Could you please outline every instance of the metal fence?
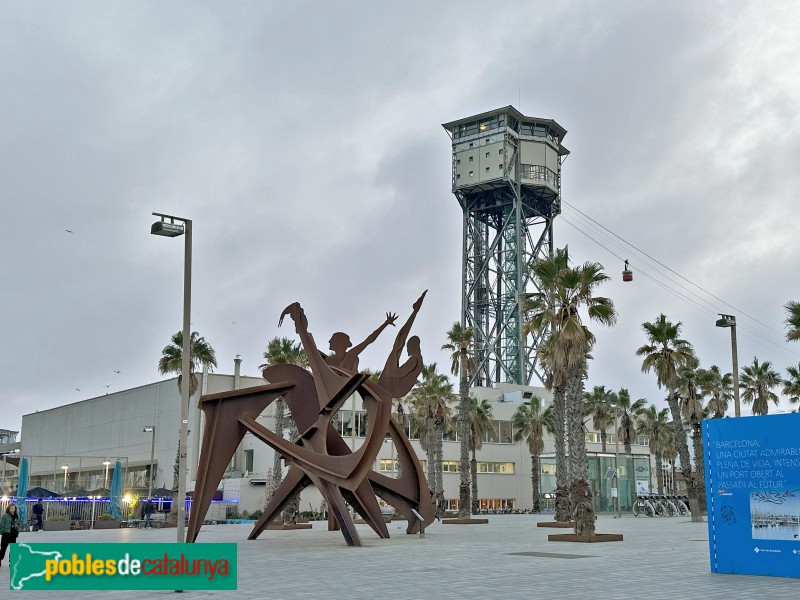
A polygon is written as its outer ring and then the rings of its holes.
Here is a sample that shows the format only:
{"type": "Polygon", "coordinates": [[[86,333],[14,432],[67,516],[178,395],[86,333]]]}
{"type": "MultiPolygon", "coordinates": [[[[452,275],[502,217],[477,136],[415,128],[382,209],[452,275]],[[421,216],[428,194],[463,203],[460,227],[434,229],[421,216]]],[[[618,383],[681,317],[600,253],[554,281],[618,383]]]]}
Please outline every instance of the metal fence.
{"type": "MultiPolygon", "coordinates": [[[[109,498],[65,498],[55,499],[43,499],[45,530],[48,522],[61,522],[66,521],[91,522],[111,519],[109,498]]],[[[229,513],[237,509],[238,503],[234,501],[213,501],[205,520],[224,520],[229,513]]],[[[122,521],[140,518],[141,504],[137,498],[131,498],[129,502],[123,501],[121,505],[122,511],[122,521]]],[[[153,499],[157,513],[169,513],[171,509],[171,499],[153,499]]],[[[26,499],[27,517],[29,526],[35,521],[32,510],[37,499],[26,499]]],[[[0,513],[5,512],[6,508],[15,498],[0,499],[0,513]]],[[[186,509],[187,515],[191,512],[191,501],[189,498],[186,509]]]]}

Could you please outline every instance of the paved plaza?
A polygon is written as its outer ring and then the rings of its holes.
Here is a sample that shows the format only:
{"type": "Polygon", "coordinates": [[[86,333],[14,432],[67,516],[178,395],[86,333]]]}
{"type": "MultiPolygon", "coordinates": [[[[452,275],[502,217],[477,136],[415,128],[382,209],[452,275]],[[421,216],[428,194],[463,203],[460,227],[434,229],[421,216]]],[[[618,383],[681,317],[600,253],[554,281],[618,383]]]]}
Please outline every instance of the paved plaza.
{"type": "MultiPolygon", "coordinates": [[[[364,547],[347,547],[339,532],[327,532],[325,523],[315,523],[312,530],[266,531],[259,540],[247,541],[250,525],[205,526],[198,542],[238,542],[238,590],[221,592],[184,592],[180,598],[251,599],[401,599],[438,598],[529,599],[533,598],[574,599],[613,597],[657,599],[694,598],[728,600],[766,597],[772,600],[800,598],[800,579],[710,574],[706,524],[694,524],[683,518],[635,518],[625,514],[620,521],[607,514],[598,518],[598,533],[623,533],[624,542],[593,544],[547,542],[547,534],[565,531],[536,527],[538,520],[552,520],[550,516],[502,515],[489,517],[489,525],[434,525],[427,530],[425,539],[405,534],[402,521],[389,524],[391,539],[381,540],[366,526],[360,526],[364,547]]],[[[174,542],[176,529],[149,530],[121,529],[117,530],[23,533],[21,542],[174,542]]],[[[131,599],[175,597],[174,592],[148,591],[140,592],[90,592],[92,599],[131,599]]],[[[2,592],[2,596],[20,594],[27,600],[41,598],[86,599],[87,592],[2,592]]],[[[9,569],[5,561],[0,572],[0,590],[9,590],[9,569]]]]}

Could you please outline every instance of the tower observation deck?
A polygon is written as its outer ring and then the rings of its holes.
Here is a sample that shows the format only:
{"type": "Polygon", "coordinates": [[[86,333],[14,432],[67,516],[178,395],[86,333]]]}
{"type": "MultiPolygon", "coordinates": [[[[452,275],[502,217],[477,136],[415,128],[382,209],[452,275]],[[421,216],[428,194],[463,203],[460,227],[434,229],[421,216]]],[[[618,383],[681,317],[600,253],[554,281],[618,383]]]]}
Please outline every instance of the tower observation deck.
{"type": "Polygon", "coordinates": [[[536,349],[540,339],[522,335],[522,301],[524,293],[534,291],[528,268],[529,262],[553,254],[553,220],[561,212],[561,163],[569,152],[561,143],[567,131],[553,120],[525,116],[511,106],[442,124],[452,139],[452,191],[458,200],[463,212],[462,277],[462,324],[475,330],[477,369],[470,381],[470,385],[489,385],[500,382],[530,385],[534,376],[543,381],[543,374],[537,363],[536,349]]]}

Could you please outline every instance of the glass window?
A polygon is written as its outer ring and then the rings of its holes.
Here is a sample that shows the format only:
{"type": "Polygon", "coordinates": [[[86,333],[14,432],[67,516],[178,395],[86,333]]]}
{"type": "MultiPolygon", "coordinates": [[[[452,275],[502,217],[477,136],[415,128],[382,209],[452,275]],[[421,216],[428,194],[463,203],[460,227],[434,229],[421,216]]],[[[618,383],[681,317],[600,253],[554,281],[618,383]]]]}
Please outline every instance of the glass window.
{"type": "Polygon", "coordinates": [[[366,437],[367,427],[367,413],[363,411],[356,411],[357,423],[356,436],[362,438],[366,437]]]}
{"type": "Polygon", "coordinates": [[[514,474],[514,463],[510,462],[477,462],[477,471],[480,473],[491,473],[514,474]]]}
{"type": "Polygon", "coordinates": [[[398,464],[399,464],[397,460],[392,461],[391,459],[381,459],[379,462],[379,470],[385,472],[396,472],[398,469],[398,464]]]}
{"type": "Polygon", "coordinates": [[[348,437],[352,436],[352,432],[351,411],[347,410],[339,410],[340,428],[340,432],[343,437],[348,437]]]}
{"type": "Polygon", "coordinates": [[[512,425],[511,421],[498,421],[499,427],[499,443],[509,444],[513,443],[512,425]]]}
{"type": "Polygon", "coordinates": [[[253,472],[253,466],[254,450],[244,450],[244,456],[245,470],[249,472],[253,472]]]}
{"type": "Polygon", "coordinates": [[[495,420],[493,422],[493,427],[491,431],[487,431],[485,441],[489,443],[498,443],[499,437],[498,438],[499,426],[499,421],[495,420]]]}

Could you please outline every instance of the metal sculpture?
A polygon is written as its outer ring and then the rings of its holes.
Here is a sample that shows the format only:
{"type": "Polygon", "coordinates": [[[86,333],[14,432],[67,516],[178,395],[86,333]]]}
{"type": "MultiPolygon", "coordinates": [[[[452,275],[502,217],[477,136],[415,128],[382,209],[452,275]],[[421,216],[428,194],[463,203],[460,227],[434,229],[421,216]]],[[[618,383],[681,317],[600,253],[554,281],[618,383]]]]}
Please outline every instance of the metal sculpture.
{"type": "Polygon", "coordinates": [[[402,428],[391,415],[392,400],[410,392],[423,366],[418,336],[407,337],[424,299],[424,293],[413,305],[412,314],[398,332],[391,352],[377,383],[358,371],[358,355],[389,325],[393,325],[398,316],[388,312],[385,322],[361,343],[353,347],[347,334],[337,331],[330,339],[331,355],[321,353],[308,329],[308,323],[300,303],[293,303],[282,312],[279,323],[287,316],[292,319],[309,362],[310,371],[294,365],[271,365],[262,371],[267,385],[202,396],[198,405],[207,418],[186,541],[194,542],[215,491],[242,438],[248,431],[281,454],[289,465],[288,474],[279,486],[250,534],[249,539],[257,538],[297,493],[312,483],[321,492],[348,545],[361,546],[361,540],[344,501],[348,501],[381,538],[390,537],[375,495],[390,504],[408,520],[407,534],[421,530],[417,513],[429,524],[435,516],[430,492],[419,461],[402,428]],[[331,423],[332,418],[354,392],[361,396],[368,418],[366,438],[360,448],[351,450],[331,423]],[[288,441],[257,422],[258,416],[278,397],[283,397],[297,425],[298,439],[288,441]],[[395,480],[371,469],[387,433],[395,445],[401,468],[401,476],[395,480]],[[404,346],[410,357],[401,364],[404,346]]]}

